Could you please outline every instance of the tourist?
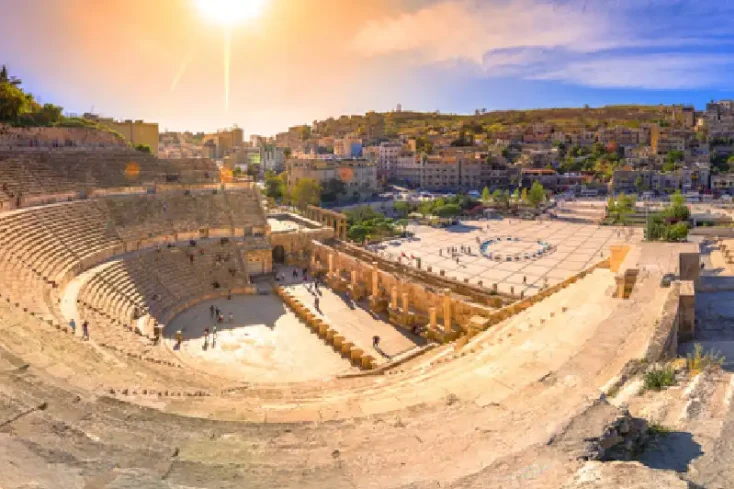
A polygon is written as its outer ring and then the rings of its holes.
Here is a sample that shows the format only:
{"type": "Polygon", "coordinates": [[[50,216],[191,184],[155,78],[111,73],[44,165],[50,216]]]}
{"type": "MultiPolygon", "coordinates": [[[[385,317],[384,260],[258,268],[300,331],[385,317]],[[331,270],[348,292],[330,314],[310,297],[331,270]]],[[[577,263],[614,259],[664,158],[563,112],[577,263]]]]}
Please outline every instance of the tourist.
{"type": "Polygon", "coordinates": [[[189,255],[190,263],[193,264],[195,259],[195,258],[193,254],[191,254],[189,255]]]}
{"type": "Polygon", "coordinates": [[[69,324],[71,331],[72,334],[75,334],[76,328],[76,324],[74,319],[72,317],[69,324]]]}
{"type": "Polygon", "coordinates": [[[377,349],[379,348],[380,338],[380,337],[376,335],[374,336],[373,337],[373,348],[377,349]]]}
{"type": "Polygon", "coordinates": [[[217,329],[215,324],[212,328],[212,343],[213,347],[215,342],[216,342],[217,334],[217,329]]]}
{"type": "Polygon", "coordinates": [[[214,305],[210,305],[210,317],[214,317],[215,315],[215,309],[214,305]]]}
{"type": "Polygon", "coordinates": [[[209,332],[209,328],[207,326],[204,331],[204,344],[205,348],[208,343],[209,332]]]}
{"type": "Polygon", "coordinates": [[[89,321],[85,320],[82,325],[83,339],[84,340],[89,340],[89,333],[88,326],[88,322],[89,321]]]}
{"type": "Polygon", "coordinates": [[[217,307],[215,307],[215,315],[218,316],[219,316],[221,312],[219,308],[217,307]]]}
{"type": "Polygon", "coordinates": [[[527,278],[525,275],[523,278],[523,284],[526,284],[527,282],[527,278]]]}
{"type": "Polygon", "coordinates": [[[234,321],[234,316],[232,312],[231,311],[228,315],[228,321],[231,325],[234,321]]]}
{"type": "Polygon", "coordinates": [[[314,305],[316,310],[319,311],[320,311],[320,299],[317,295],[314,300],[314,305]]]}
{"type": "Polygon", "coordinates": [[[295,279],[298,278],[298,273],[297,269],[294,269],[292,273],[292,277],[295,279]]]}
{"type": "Polygon", "coordinates": [[[223,324],[224,317],[220,312],[217,317],[217,322],[221,324],[222,322],[223,324]]]}
{"type": "Polygon", "coordinates": [[[182,332],[181,330],[177,330],[176,335],[176,343],[175,347],[176,349],[180,349],[182,342],[182,332]]]}

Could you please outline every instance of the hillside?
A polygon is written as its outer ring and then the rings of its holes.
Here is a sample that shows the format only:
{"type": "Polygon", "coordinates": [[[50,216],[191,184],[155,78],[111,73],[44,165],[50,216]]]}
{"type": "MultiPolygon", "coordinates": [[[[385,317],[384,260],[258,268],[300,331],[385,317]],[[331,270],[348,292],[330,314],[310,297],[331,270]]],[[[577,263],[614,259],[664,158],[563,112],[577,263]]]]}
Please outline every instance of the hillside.
{"type": "Polygon", "coordinates": [[[398,135],[419,136],[442,134],[446,135],[457,134],[463,131],[469,134],[489,134],[506,130],[513,126],[523,127],[535,123],[546,123],[553,124],[560,131],[581,126],[592,131],[600,127],[621,125],[635,127],[642,123],[653,122],[675,125],[679,111],[678,107],[666,106],[652,106],[618,105],[595,108],[562,108],[482,112],[472,115],[461,115],[434,113],[408,112],[368,113],[364,115],[348,116],[316,121],[314,135],[338,137],[354,134],[370,139],[390,138],[398,135]]]}

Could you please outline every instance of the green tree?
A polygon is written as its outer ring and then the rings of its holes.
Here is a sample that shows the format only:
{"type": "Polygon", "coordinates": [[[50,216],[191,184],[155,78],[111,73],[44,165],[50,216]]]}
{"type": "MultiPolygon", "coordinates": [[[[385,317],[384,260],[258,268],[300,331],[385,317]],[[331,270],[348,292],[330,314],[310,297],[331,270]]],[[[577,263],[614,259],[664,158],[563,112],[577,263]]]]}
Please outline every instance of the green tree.
{"type": "Polygon", "coordinates": [[[546,195],[545,190],[542,184],[538,181],[534,181],[528,193],[527,197],[529,202],[532,206],[537,207],[546,200],[546,195]]]}
{"type": "Polygon", "coordinates": [[[441,206],[434,208],[434,214],[440,217],[453,217],[458,215],[461,211],[460,207],[456,204],[448,204],[441,206]]]}
{"type": "Polygon", "coordinates": [[[406,219],[399,219],[399,220],[395,222],[395,224],[401,227],[403,231],[403,235],[407,235],[407,228],[410,222],[406,219]]]}
{"type": "Polygon", "coordinates": [[[489,201],[491,197],[491,194],[489,189],[486,185],[483,189],[481,194],[481,198],[482,202],[486,202],[485,203],[489,201]]]}
{"type": "Polygon", "coordinates": [[[641,175],[638,175],[635,180],[634,185],[638,192],[642,192],[644,188],[644,183],[643,179],[641,175]]]}
{"type": "Polygon", "coordinates": [[[404,201],[393,201],[393,208],[395,212],[399,217],[404,218],[410,214],[411,210],[411,206],[408,202],[404,201]]]}
{"type": "Polygon", "coordinates": [[[346,188],[345,183],[341,179],[333,178],[326,181],[323,187],[321,197],[324,202],[333,202],[337,201],[339,196],[343,194],[346,188]]]}
{"type": "Polygon", "coordinates": [[[300,180],[292,187],[290,194],[291,200],[299,209],[304,209],[309,205],[317,205],[321,199],[321,186],[315,179],[305,178],[300,180]]]}
{"type": "Polygon", "coordinates": [[[268,171],[265,175],[265,192],[268,197],[275,199],[283,199],[285,192],[285,181],[281,175],[276,175],[273,171],[268,171]]]}
{"type": "Polygon", "coordinates": [[[509,208],[509,194],[498,189],[492,194],[492,200],[495,206],[506,209],[509,208]]]}
{"type": "Polygon", "coordinates": [[[152,149],[150,145],[144,144],[138,144],[134,146],[134,150],[144,153],[148,154],[152,154],[152,149]]]}
{"type": "Polygon", "coordinates": [[[27,96],[20,88],[8,82],[0,83],[0,121],[11,122],[17,121],[21,115],[27,111],[30,104],[27,96]]]}
{"type": "Polygon", "coordinates": [[[349,227],[347,234],[350,239],[360,243],[364,241],[370,234],[370,230],[365,226],[361,224],[357,224],[349,227]]]}
{"type": "Polygon", "coordinates": [[[246,171],[246,174],[256,181],[258,180],[260,173],[261,166],[257,163],[248,163],[246,171]]]}

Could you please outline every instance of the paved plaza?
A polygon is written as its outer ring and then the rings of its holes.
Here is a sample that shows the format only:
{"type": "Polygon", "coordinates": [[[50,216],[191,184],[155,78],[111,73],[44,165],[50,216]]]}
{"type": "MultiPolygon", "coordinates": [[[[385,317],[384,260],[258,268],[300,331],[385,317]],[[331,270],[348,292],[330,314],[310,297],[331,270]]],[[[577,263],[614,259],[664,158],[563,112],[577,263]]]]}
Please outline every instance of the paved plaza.
{"type": "Polygon", "coordinates": [[[430,267],[436,275],[443,269],[446,276],[461,281],[468,279],[470,284],[477,284],[481,280],[486,288],[496,283],[500,292],[510,293],[514,289],[515,294],[533,295],[545,284],[552,286],[608,257],[610,245],[617,243],[636,243],[642,240],[644,230],[635,228],[623,228],[556,221],[529,221],[517,219],[466,221],[459,225],[446,228],[434,228],[427,226],[411,225],[408,230],[414,233],[414,238],[385,242],[379,251],[383,257],[415,266],[419,257],[423,269],[430,267]],[[487,251],[503,256],[501,260],[490,259],[480,253],[480,244],[488,240],[495,241],[487,247],[487,251]],[[536,257],[531,256],[539,247],[539,241],[551,245],[551,250],[536,257]],[[447,250],[454,246],[459,252],[454,254],[447,250]],[[462,246],[470,248],[469,252],[460,250],[462,246]],[[512,256],[512,261],[505,261],[508,254],[512,256]]]}
{"type": "Polygon", "coordinates": [[[221,299],[203,302],[181,313],[168,324],[164,333],[168,344],[173,348],[176,330],[182,330],[183,342],[181,350],[175,350],[182,362],[217,376],[249,382],[296,382],[326,378],[341,374],[357,371],[350,362],[337,354],[288,310],[276,295],[263,296],[234,296],[231,300],[221,299]],[[225,316],[224,322],[217,325],[217,339],[213,344],[211,334],[205,347],[204,334],[205,327],[211,331],[216,322],[210,315],[210,305],[218,307],[225,316]],[[233,313],[233,321],[229,323],[228,314],[233,313]]]}

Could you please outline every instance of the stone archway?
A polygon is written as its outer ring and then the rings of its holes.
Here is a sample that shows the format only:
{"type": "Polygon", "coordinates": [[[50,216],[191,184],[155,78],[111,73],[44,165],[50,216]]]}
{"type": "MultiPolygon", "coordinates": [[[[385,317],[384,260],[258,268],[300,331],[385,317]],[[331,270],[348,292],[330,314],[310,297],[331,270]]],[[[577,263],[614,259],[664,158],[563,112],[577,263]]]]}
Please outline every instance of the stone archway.
{"type": "Polygon", "coordinates": [[[278,245],[273,248],[272,253],[272,259],[273,263],[284,264],[285,262],[285,250],[283,246],[282,245],[278,245]]]}

